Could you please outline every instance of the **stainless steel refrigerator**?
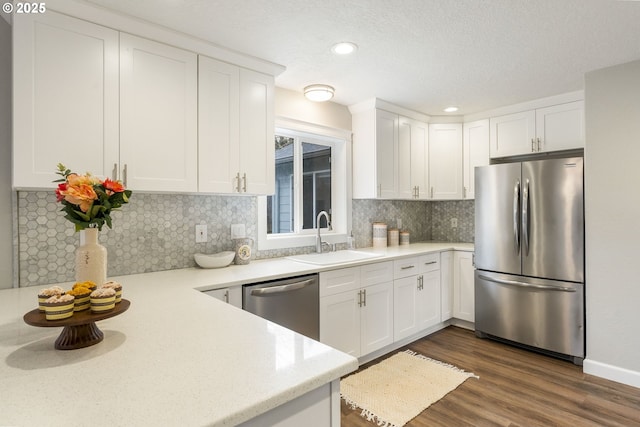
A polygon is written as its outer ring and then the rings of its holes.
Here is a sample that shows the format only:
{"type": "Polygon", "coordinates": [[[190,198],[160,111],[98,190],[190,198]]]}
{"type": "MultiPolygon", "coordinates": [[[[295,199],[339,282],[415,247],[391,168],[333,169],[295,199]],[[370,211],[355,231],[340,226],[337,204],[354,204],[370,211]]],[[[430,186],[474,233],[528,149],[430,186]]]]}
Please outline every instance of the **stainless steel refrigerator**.
{"type": "Polygon", "coordinates": [[[584,277],[584,213],[583,190],[583,158],[576,157],[491,165],[475,168],[475,327],[477,335],[499,338],[539,349],[581,364],[585,354],[584,277]]]}

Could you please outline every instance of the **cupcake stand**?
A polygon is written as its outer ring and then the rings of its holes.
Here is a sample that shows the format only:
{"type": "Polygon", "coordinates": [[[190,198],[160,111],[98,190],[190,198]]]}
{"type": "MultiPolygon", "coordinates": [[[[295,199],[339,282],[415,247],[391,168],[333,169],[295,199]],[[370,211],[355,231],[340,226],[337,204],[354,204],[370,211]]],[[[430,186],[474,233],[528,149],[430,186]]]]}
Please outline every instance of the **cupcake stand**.
{"type": "Polygon", "coordinates": [[[116,304],[114,309],[106,312],[94,313],[89,310],[74,312],[73,316],[66,319],[56,320],[46,320],[45,314],[36,309],[27,313],[23,316],[24,322],[32,326],[43,327],[65,327],[55,342],[55,348],[59,350],[72,350],[92,346],[102,341],[104,337],[103,332],[97,327],[95,322],[116,316],[126,311],[130,305],[130,301],[122,298],[121,302],[116,304]]]}

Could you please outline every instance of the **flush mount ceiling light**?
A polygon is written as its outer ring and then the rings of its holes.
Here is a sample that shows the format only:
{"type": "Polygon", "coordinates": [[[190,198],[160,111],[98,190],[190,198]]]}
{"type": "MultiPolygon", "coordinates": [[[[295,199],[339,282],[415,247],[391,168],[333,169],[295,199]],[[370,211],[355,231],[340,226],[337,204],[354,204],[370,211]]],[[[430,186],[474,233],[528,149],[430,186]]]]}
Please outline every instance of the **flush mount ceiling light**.
{"type": "Polygon", "coordinates": [[[450,113],[458,111],[458,107],[454,106],[451,106],[444,109],[444,112],[450,113]]]}
{"type": "Polygon", "coordinates": [[[320,84],[315,84],[304,87],[304,94],[306,98],[312,101],[318,102],[322,102],[330,100],[333,97],[335,90],[334,88],[328,85],[320,84]]]}
{"type": "Polygon", "coordinates": [[[331,50],[336,54],[341,55],[347,55],[353,53],[356,49],[357,51],[357,45],[351,42],[341,42],[334,45],[331,50]]]}

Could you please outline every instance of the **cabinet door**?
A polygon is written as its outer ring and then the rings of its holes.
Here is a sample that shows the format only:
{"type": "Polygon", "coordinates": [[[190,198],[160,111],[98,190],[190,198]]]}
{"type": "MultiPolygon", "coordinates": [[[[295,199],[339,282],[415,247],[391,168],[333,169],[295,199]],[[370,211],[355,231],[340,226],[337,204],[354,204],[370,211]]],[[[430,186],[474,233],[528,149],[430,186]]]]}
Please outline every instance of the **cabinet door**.
{"type": "Polygon", "coordinates": [[[240,286],[235,287],[218,289],[202,292],[207,295],[222,301],[230,304],[238,308],[242,308],[242,290],[240,286]]]}
{"type": "Polygon", "coordinates": [[[540,145],[536,148],[540,151],[550,151],[583,148],[585,139],[584,132],[584,101],[578,101],[570,103],[562,104],[536,110],[536,141],[540,145]]]}
{"type": "Polygon", "coordinates": [[[432,199],[462,199],[462,124],[458,123],[451,124],[429,124],[429,171],[430,195],[432,199]]]}
{"type": "Polygon", "coordinates": [[[13,23],[13,184],[15,188],[50,188],[55,186],[52,181],[59,178],[55,173],[57,163],[61,162],[74,171],[81,173],[88,171],[97,176],[112,176],[113,167],[118,161],[119,126],[118,63],[118,32],[47,10],[45,15],[20,15],[13,23]]]}
{"type": "Polygon", "coordinates": [[[361,310],[361,355],[365,355],[392,343],[394,338],[393,335],[393,282],[388,282],[363,288],[364,293],[364,305],[361,310]]]}
{"type": "Polygon", "coordinates": [[[360,348],[361,326],[361,311],[359,295],[357,291],[349,291],[326,296],[320,298],[320,341],[323,343],[356,357],[361,355],[360,348]]]}
{"type": "Polygon", "coordinates": [[[414,192],[412,186],[412,150],[413,128],[411,119],[399,117],[398,122],[398,162],[396,174],[398,185],[397,192],[395,198],[400,199],[410,199],[414,197],[414,192]]]}
{"type": "Polygon", "coordinates": [[[239,151],[241,183],[241,192],[255,194],[273,194],[275,190],[275,161],[274,126],[275,122],[274,109],[274,100],[275,86],[273,76],[260,73],[245,69],[240,69],[240,89],[239,94],[240,110],[239,151]]]}
{"type": "Polygon", "coordinates": [[[536,151],[535,140],[535,111],[529,111],[490,118],[490,154],[491,158],[526,154],[536,151]]]}
{"type": "Polygon", "coordinates": [[[377,198],[392,199],[396,197],[397,189],[396,173],[398,166],[398,133],[399,119],[398,115],[382,110],[376,110],[376,164],[377,198]]]}
{"type": "Polygon", "coordinates": [[[411,186],[413,191],[415,191],[415,198],[420,199],[425,199],[429,198],[429,166],[428,135],[429,133],[428,124],[412,120],[411,145],[411,161],[410,165],[411,175],[411,186]]]}
{"type": "Polygon", "coordinates": [[[474,290],[474,279],[473,252],[454,251],[454,300],[453,317],[471,322],[474,322],[475,317],[474,290]]]}
{"type": "Polygon", "coordinates": [[[485,119],[463,124],[463,197],[466,199],[475,199],[474,189],[475,185],[474,172],[475,167],[489,165],[489,120],[485,119]]]}
{"type": "Polygon", "coordinates": [[[453,308],[453,251],[445,251],[440,254],[441,258],[440,272],[441,282],[441,321],[443,322],[452,318],[453,308]]]}
{"type": "Polygon", "coordinates": [[[419,310],[418,306],[420,303],[418,299],[419,276],[410,276],[393,281],[394,291],[393,299],[394,311],[394,319],[393,323],[394,327],[394,342],[419,332],[419,310]]]}
{"type": "Polygon", "coordinates": [[[418,330],[424,330],[441,322],[441,289],[440,270],[422,274],[422,284],[420,289],[417,294],[418,305],[419,309],[419,319],[418,330]]]}
{"type": "Polygon", "coordinates": [[[197,56],[193,53],[127,34],[121,33],[120,38],[120,157],[123,170],[122,178],[131,189],[139,190],[189,192],[197,191],[197,56]]]}
{"type": "Polygon", "coordinates": [[[239,160],[239,67],[200,55],[199,59],[198,88],[198,191],[203,192],[226,193],[236,193],[238,188],[237,175],[240,171],[239,160]]]}

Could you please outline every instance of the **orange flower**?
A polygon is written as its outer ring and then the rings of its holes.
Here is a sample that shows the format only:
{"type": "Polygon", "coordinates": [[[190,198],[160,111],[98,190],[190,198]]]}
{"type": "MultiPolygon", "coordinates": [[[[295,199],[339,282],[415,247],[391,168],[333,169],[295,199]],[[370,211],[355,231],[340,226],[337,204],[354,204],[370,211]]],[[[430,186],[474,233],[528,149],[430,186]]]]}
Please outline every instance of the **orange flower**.
{"type": "Polygon", "coordinates": [[[87,185],[91,186],[100,184],[100,180],[97,178],[89,174],[85,175],[80,175],[72,173],[67,176],[67,181],[70,186],[74,186],[87,185]]]}
{"type": "Polygon", "coordinates": [[[60,195],[64,196],[64,200],[72,204],[79,206],[82,211],[86,213],[91,207],[93,203],[93,201],[98,199],[98,197],[92,186],[88,184],[82,184],[78,185],[67,185],[65,191],[59,191],[60,195]]]}
{"type": "Polygon", "coordinates": [[[125,187],[118,181],[114,181],[108,178],[106,178],[102,184],[106,190],[109,190],[116,193],[125,191],[125,187]]]}

